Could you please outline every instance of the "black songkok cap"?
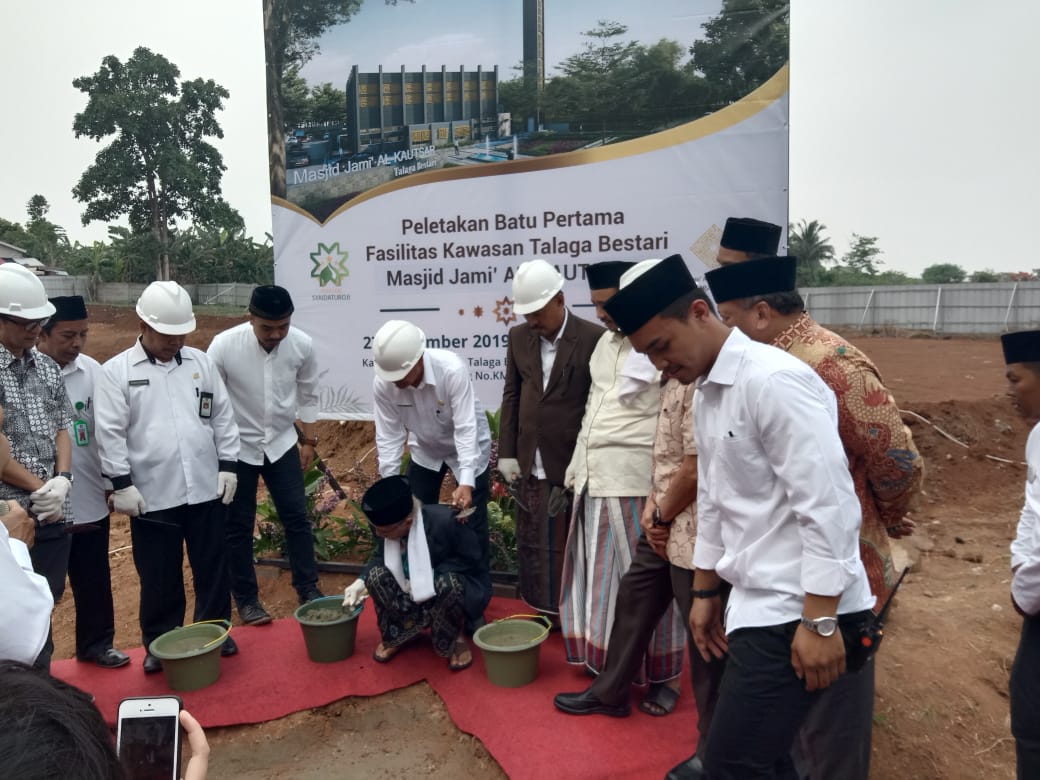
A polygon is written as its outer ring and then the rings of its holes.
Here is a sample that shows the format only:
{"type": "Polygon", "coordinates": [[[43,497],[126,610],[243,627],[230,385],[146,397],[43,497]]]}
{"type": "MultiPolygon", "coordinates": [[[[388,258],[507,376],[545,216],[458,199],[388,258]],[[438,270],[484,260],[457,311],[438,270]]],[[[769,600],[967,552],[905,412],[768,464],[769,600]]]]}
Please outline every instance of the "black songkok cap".
{"type": "Polygon", "coordinates": [[[52,304],[55,308],[55,312],[50,318],[51,322],[84,320],[88,318],[88,314],[83,297],[76,295],[74,296],[62,296],[54,297],[49,299],[52,304]]]}
{"type": "Polygon", "coordinates": [[[719,267],[708,272],[705,277],[716,304],[733,300],[774,293],[797,291],[796,277],[797,273],[797,256],[781,256],[756,259],[719,267]]]}
{"type": "Polygon", "coordinates": [[[737,251],[773,255],[777,252],[782,231],[781,226],[751,218],[731,218],[727,219],[720,243],[721,247],[737,251]]]}
{"type": "Polygon", "coordinates": [[[1040,329],[1030,331],[1022,331],[1002,334],[1001,339],[1006,364],[1040,362],[1040,329]]]}
{"type": "Polygon", "coordinates": [[[586,277],[590,290],[615,289],[619,287],[621,275],[636,263],[621,261],[606,261],[588,265],[586,269],[586,277]]]}
{"type": "Polygon", "coordinates": [[[373,525],[386,526],[395,524],[403,520],[412,512],[413,500],[408,479],[404,476],[394,475],[380,480],[371,485],[363,495],[361,508],[373,525]]]}
{"type": "Polygon", "coordinates": [[[604,308],[624,334],[634,334],[651,319],[682,296],[698,288],[688,268],[680,255],[674,254],[661,261],[634,279],[604,303],[604,308]]]}
{"type": "Polygon", "coordinates": [[[294,312],[294,306],[291,297],[285,288],[275,285],[263,285],[255,288],[252,294],[248,309],[250,313],[263,319],[280,320],[288,317],[294,312]]]}

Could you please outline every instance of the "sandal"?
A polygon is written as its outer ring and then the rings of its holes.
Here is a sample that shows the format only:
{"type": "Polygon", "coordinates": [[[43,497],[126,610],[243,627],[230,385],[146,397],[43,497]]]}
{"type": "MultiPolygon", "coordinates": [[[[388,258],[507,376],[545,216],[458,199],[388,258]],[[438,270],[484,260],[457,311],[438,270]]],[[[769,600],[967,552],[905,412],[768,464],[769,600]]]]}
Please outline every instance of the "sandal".
{"type": "Polygon", "coordinates": [[[470,667],[473,662],[473,657],[472,650],[464,640],[458,639],[454,644],[448,665],[450,670],[454,672],[461,671],[470,667]],[[461,660],[464,656],[466,660],[461,660]]]}
{"type": "Polygon", "coordinates": [[[679,692],[663,683],[654,683],[649,686],[646,696],[640,704],[639,709],[646,714],[657,717],[665,716],[673,712],[679,697],[679,692]]]}
{"type": "Polygon", "coordinates": [[[373,651],[372,657],[376,662],[385,664],[390,662],[401,650],[401,646],[393,647],[387,647],[381,641],[373,651]]]}

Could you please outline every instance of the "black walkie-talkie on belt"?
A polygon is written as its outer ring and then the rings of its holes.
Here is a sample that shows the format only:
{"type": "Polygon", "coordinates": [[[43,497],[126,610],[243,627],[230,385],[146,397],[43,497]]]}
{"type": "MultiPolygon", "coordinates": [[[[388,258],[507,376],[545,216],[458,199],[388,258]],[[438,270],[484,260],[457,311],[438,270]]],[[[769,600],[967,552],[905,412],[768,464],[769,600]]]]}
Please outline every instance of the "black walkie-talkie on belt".
{"type": "Polygon", "coordinates": [[[873,616],[856,630],[844,634],[846,649],[846,670],[852,672],[859,669],[876,654],[884,636],[884,622],[895,595],[910,569],[905,567],[890,593],[882,608],[877,615],[873,616]]]}

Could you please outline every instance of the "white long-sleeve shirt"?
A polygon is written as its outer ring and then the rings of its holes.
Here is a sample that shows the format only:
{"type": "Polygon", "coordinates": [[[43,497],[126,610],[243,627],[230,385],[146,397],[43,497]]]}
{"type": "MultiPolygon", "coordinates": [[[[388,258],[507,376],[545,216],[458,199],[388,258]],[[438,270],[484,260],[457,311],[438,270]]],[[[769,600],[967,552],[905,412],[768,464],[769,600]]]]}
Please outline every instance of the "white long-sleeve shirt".
{"type": "Polygon", "coordinates": [[[96,435],[95,410],[95,388],[103,367],[92,357],[82,354],[61,369],[72,411],[73,423],[69,430],[72,443],[71,464],[74,481],[70,494],[75,524],[96,522],[108,516],[109,512],[105,495],[106,481],[102,475],[101,460],[96,435]],[[81,420],[86,426],[86,436],[81,438],[78,424],[81,420]]]}
{"type": "Polygon", "coordinates": [[[1040,532],[1040,466],[1040,423],[1030,431],[1026,446],[1027,478],[1025,489],[1025,502],[1022,509],[1015,539],[1011,546],[1011,564],[1013,568],[1018,567],[1013,576],[1011,590],[1016,604],[1027,614],[1034,615],[1040,612],[1040,532]]]}
{"type": "Polygon", "coordinates": [[[220,375],[204,352],[187,346],[180,350],[181,361],[152,362],[138,340],[134,346],[104,363],[95,393],[97,435],[104,474],[112,479],[114,488],[122,487],[127,475],[143,496],[149,512],[217,499],[218,472],[222,467],[234,471],[239,452],[239,434],[229,396],[220,375]]]}
{"type": "Polygon", "coordinates": [[[319,369],[311,338],[304,332],[291,326],[286,337],[269,353],[261,346],[250,323],[247,322],[215,335],[207,352],[225,382],[234,410],[240,436],[239,460],[252,465],[263,465],[265,455],[273,463],[298,442],[294,425],[296,418],[307,424],[316,422],[319,406],[318,389],[319,369]]]}
{"type": "Polygon", "coordinates": [[[46,578],[34,572],[27,546],[21,541],[10,538],[6,527],[0,522],[0,658],[31,664],[42,650],[49,631],[53,600],[46,578]]]}
{"type": "Polygon", "coordinates": [[[484,410],[474,391],[467,366],[459,356],[447,350],[427,349],[423,356],[424,374],[419,386],[412,388],[400,388],[376,375],[373,383],[376,436],[380,477],[398,474],[407,440],[412,459],[421,467],[437,471],[446,463],[461,485],[475,486],[475,477],[488,468],[491,445],[490,430],[484,410]]]}
{"type": "Polygon", "coordinates": [[[837,428],[837,407],[834,395],[813,370],[796,358],[771,346],[755,343],[733,328],[708,375],[698,380],[694,403],[695,434],[698,453],[698,534],[692,559],[697,568],[715,571],[733,585],[726,616],[727,633],[746,627],[778,625],[800,618],[806,593],[840,597],[839,615],[868,609],[875,603],[859,554],[860,509],[837,428]]]}

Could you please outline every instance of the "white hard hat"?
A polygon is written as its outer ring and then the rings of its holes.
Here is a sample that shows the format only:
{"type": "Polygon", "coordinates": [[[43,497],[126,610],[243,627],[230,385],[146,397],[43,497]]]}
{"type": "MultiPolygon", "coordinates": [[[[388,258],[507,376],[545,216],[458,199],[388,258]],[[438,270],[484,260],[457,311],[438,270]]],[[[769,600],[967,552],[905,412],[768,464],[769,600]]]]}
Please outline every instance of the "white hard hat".
{"type": "Polygon", "coordinates": [[[639,277],[661,262],[663,261],[659,257],[642,261],[637,263],[628,269],[620,276],[619,285],[619,290],[626,287],[639,277]]]}
{"type": "Polygon", "coordinates": [[[543,259],[534,259],[520,264],[513,280],[514,311],[518,314],[523,315],[534,313],[545,307],[554,296],[561,291],[565,282],[559,271],[543,259]]]}
{"type": "Polygon", "coordinates": [[[0,313],[26,320],[37,320],[51,316],[55,311],[55,307],[48,299],[46,291],[40,279],[33,273],[16,262],[12,261],[0,264],[0,313]]]}
{"type": "Polygon", "coordinates": [[[163,335],[185,335],[195,330],[196,323],[190,298],[186,290],[174,281],[157,281],[148,285],[141,295],[136,306],[137,315],[150,327],[163,335]]]}
{"type": "Polygon", "coordinates": [[[390,320],[380,327],[373,339],[374,367],[376,375],[387,381],[394,382],[404,378],[422,357],[425,350],[426,341],[423,331],[412,323],[400,320],[390,320]]]}

